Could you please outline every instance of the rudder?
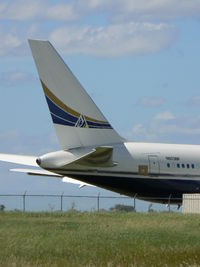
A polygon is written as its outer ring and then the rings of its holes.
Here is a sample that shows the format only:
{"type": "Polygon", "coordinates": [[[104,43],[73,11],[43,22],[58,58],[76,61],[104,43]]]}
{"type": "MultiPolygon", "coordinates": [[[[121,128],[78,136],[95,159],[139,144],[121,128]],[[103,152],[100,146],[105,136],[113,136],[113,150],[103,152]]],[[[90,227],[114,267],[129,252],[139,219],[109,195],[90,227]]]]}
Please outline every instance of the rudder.
{"type": "Polygon", "coordinates": [[[33,40],[29,40],[29,43],[32,53],[38,72],[51,115],[60,144],[63,150],[72,148],[90,146],[98,146],[122,142],[122,138],[118,134],[112,127],[92,100],[82,86],[62,59],[53,47],[48,41],[33,40]]]}

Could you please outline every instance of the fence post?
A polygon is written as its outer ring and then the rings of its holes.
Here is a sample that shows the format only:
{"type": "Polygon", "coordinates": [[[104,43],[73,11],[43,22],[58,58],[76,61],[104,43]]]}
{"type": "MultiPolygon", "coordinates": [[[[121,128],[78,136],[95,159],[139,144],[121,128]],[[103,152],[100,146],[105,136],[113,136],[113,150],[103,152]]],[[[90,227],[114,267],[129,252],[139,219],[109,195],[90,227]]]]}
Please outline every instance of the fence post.
{"type": "Polygon", "coordinates": [[[25,191],[23,195],[23,212],[25,212],[26,206],[25,207],[26,202],[25,204],[26,191],[25,191]]]}
{"type": "Polygon", "coordinates": [[[100,193],[98,193],[97,200],[97,210],[99,213],[100,205],[100,193]]]}
{"type": "Polygon", "coordinates": [[[63,196],[64,192],[63,191],[60,197],[60,210],[62,213],[63,209],[63,196]]]}
{"type": "Polygon", "coordinates": [[[169,195],[168,204],[168,212],[170,212],[170,204],[171,198],[171,194],[169,195]]]}
{"type": "Polygon", "coordinates": [[[134,196],[134,211],[136,211],[136,200],[137,192],[134,196]]]}

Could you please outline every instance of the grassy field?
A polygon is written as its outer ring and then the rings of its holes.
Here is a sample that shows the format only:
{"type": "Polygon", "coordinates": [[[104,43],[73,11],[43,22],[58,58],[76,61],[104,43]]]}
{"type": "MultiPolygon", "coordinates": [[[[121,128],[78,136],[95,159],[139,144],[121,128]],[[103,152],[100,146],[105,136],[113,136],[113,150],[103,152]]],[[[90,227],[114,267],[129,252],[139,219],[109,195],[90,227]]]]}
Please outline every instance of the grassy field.
{"type": "Polygon", "coordinates": [[[104,213],[85,213],[77,212],[55,213],[28,213],[0,212],[0,266],[63,266],[110,266],[108,267],[117,266],[177,266],[200,266],[200,216],[194,215],[185,215],[173,213],[152,213],[148,214],[132,213],[120,213],[116,212],[104,213]]]}

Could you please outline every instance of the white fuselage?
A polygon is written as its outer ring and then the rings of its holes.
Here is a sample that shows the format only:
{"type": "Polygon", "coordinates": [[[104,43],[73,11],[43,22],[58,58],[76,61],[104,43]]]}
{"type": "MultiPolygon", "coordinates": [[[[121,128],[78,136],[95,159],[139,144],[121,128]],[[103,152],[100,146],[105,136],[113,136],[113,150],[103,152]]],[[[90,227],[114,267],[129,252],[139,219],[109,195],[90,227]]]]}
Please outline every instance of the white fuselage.
{"type": "Polygon", "coordinates": [[[163,202],[170,197],[176,202],[181,202],[177,199],[181,198],[183,193],[196,193],[200,192],[200,146],[196,145],[159,144],[157,143],[142,143],[126,142],[119,144],[113,145],[113,160],[116,164],[112,167],[86,167],[84,166],[68,167],[70,162],[72,162],[83,154],[85,154],[87,149],[75,149],[67,151],[60,151],[48,154],[44,156],[41,167],[59,174],[73,178],[121,193],[132,196],[136,194],[140,198],[150,197],[159,202],[163,202]],[[62,163],[60,168],[57,163],[62,163]],[[67,164],[63,167],[64,162],[67,164]]]}
{"type": "Polygon", "coordinates": [[[200,174],[200,146],[196,145],[184,145],[170,144],[148,143],[124,143],[125,146],[133,159],[131,168],[136,172],[139,172],[139,165],[146,165],[148,168],[148,176],[153,176],[151,175],[156,174],[157,176],[165,174],[168,175],[174,175],[175,178],[182,178],[185,176],[195,175],[195,176],[200,174]]]}

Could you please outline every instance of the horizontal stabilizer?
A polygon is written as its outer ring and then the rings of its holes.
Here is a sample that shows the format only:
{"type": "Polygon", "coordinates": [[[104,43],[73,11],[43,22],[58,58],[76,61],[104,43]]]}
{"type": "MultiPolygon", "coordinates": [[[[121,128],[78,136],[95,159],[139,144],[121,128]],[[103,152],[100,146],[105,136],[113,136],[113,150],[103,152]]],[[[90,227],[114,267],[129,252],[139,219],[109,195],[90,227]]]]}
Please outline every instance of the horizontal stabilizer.
{"type": "Polygon", "coordinates": [[[52,177],[62,178],[63,176],[60,175],[49,171],[38,169],[10,169],[10,171],[15,172],[25,173],[29,175],[47,176],[52,177]]]}
{"type": "Polygon", "coordinates": [[[79,188],[81,188],[85,186],[95,187],[96,186],[86,183],[85,183],[81,181],[73,179],[68,177],[65,177],[61,180],[66,183],[78,184],[79,186],[79,188]]]}
{"type": "Polygon", "coordinates": [[[0,161],[8,162],[13,163],[24,165],[30,166],[34,166],[38,167],[37,163],[36,162],[37,157],[33,156],[24,156],[20,155],[6,154],[0,154],[0,161]]]}
{"type": "Polygon", "coordinates": [[[93,150],[87,154],[66,165],[66,167],[70,167],[69,168],[79,165],[87,167],[113,167],[117,165],[117,163],[113,162],[112,158],[113,152],[113,148],[111,147],[107,147],[103,146],[105,147],[98,147],[93,150]]]}
{"type": "Polygon", "coordinates": [[[58,178],[62,178],[62,182],[74,184],[79,185],[79,188],[81,188],[85,186],[87,186],[96,187],[92,185],[87,183],[83,183],[82,181],[76,180],[68,177],[64,177],[60,175],[49,171],[37,169],[10,169],[10,171],[15,172],[25,173],[29,175],[40,176],[45,176],[58,178]]]}

